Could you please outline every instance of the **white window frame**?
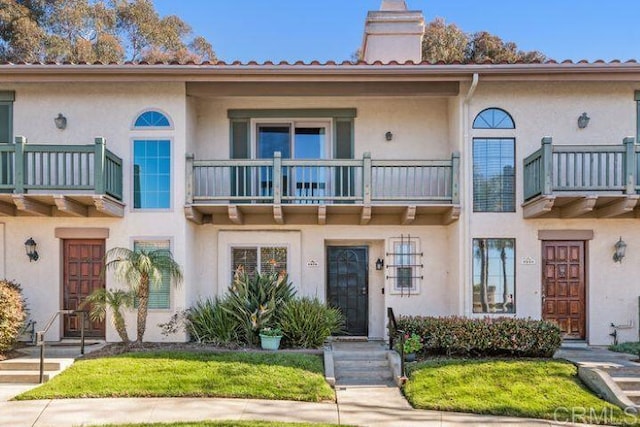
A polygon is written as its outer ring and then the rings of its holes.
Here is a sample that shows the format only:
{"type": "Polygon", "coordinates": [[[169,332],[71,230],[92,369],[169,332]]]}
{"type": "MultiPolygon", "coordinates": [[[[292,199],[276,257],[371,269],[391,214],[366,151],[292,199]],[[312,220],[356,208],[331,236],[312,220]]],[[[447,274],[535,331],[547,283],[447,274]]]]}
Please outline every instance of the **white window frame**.
{"type": "Polygon", "coordinates": [[[250,121],[250,146],[252,159],[257,159],[258,151],[257,142],[258,144],[258,126],[263,125],[274,125],[289,126],[291,134],[291,159],[295,159],[294,155],[295,151],[295,129],[298,127],[326,127],[326,139],[322,159],[331,159],[333,155],[334,136],[333,133],[333,121],[325,118],[312,119],[314,118],[304,119],[282,118],[252,118],[250,121]]]}
{"type": "MultiPolygon", "coordinates": [[[[289,266],[290,264],[290,256],[291,252],[288,244],[282,244],[272,243],[266,244],[233,244],[229,245],[229,259],[233,264],[233,249],[255,249],[258,251],[256,260],[257,262],[257,271],[261,273],[261,261],[260,250],[263,248],[285,248],[286,252],[286,260],[285,271],[288,273],[290,270],[289,266]]],[[[232,265],[232,278],[237,267],[232,265]]]]}

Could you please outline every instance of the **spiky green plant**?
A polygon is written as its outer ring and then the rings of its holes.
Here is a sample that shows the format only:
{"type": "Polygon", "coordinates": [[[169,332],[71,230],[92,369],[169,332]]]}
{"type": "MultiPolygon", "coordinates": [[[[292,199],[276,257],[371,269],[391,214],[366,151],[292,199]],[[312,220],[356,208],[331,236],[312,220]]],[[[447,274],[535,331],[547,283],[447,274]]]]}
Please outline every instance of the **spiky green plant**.
{"type": "Polygon", "coordinates": [[[103,322],[106,317],[107,308],[111,310],[113,316],[112,319],[113,325],[121,340],[126,344],[130,342],[128,335],[124,316],[121,310],[125,308],[129,309],[133,307],[134,303],[135,294],[131,291],[119,289],[111,289],[107,290],[103,288],[96,290],[87,297],[80,307],[81,310],[89,306],[89,318],[93,321],[103,322]]]}
{"type": "Polygon", "coordinates": [[[171,251],[165,249],[149,250],[141,249],[131,250],[127,248],[117,247],[107,251],[105,269],[113,272],[117,280],[124,282],[134,291],[137,301],[137,342],[142,342],[146,327],[150,286],[159,286],[162,282],[163,275],[168,275],[172,282],[177,285],[182,281],[183,277],[181,267],[174,259],[171,251]]]}
{"type": "Polygon", "coordinates": [[[317,348],[321,346],[327,337],[331,336],[332,334],[341,332],[344,326],[344,317],[339,309],[329,307],[317,299],[313,298],[302,298],[291,300],[285,304],[278,320],[279,325],[283,332],[286,344],[293,347],[306,348],[317,348]]]}
{"type": "Polygon", "coordinates": [[[224,309],[222,301],[217,297],[214,299],[208,299],[199,301],[186,312],[186,330],[196,342],[223,344],[233,343],[238,341],[238,323],[237,318],[224,309]]]}
{"type": "Polygon", "coordinates": [[[258,332],[264,327],[270,326],[271,319],[278,319],[285,304],[296,295],[292,283],[288,282],[288,277],[285,271],[271,274],[261,274],[257,272],[250,276],[240,266],[234,273],[234,278],[223,304],[223,309],[237,320],[239,325],[239,338],[249,344],[258,344],[258,332]]]}

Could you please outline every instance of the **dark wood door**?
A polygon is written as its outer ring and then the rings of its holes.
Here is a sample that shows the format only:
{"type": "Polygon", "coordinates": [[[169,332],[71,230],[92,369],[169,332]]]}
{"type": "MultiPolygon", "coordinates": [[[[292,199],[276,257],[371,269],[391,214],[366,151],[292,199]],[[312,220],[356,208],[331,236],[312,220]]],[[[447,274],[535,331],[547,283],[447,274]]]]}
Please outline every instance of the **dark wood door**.
{"type": "Polygon", "coordinates": [[[585,241],[543,241],[543,255],[542,313],[543,319],[556,322],[560,326],[564,339],[586,339],[586,317],[585,264],[585,241]]]}
{"type": "Polygon", "coordinates": [[[346,319],[345,331],[347,335],[360,336],[367,336],[368,332],[368,247],[342,247],[334,246],[327,248],[328,268],[328,302],[330,306],[340,308],[346,319]]]}
{"type": "MultiPolygon", "coordinates": [[[[85,240],[64,240],[64,257],[63,276],[64,280],[63,295],[63,310],[76,310],[93,291],[105,287],[104,277],[102,273],[105,251],[105,240],[85,240]]],[[[82,315],[64,315],[63,319],[64,327],[64,337],[79,337],[81,333],[81,327],[82,315]]],[[[85,320],[85,336],[100,338],[105,338],[105,322],[94,322],[85,320]]]]}

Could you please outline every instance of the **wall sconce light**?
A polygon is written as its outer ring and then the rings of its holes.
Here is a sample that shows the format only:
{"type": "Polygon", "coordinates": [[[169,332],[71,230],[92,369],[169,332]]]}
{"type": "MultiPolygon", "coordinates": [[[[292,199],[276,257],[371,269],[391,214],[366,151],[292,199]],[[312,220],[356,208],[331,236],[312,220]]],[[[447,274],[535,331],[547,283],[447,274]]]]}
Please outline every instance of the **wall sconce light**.
{"type": "Polygon", "coordinates": [[[387,131],[385,134],[385,137],[386,141],[391,141],[393,140],[393,136],[394,136],[392,132],[391,131],[387,131]]]}
{"type": "Polygon", "coordinates": [[[578,125],[579,129],[583,129],[587,127],[589,123],[590,119],[585,111],[578,119],[578,125]]]}
{"type": "Polygon", "coordinates": [[[54,122],[57,129],[63,130],[66,129],[67,125],[67,118],[61,113],[60,112],[56,118],[54,118],[54,122]]]}
{"type": "Polygon", "coordinates": [[[379,270],[383,270],[384,264],[384,260],[382,258],[378,258],[375,265],[376,265],[376,270],[381,271],[379,270]]]}
{"type": "Polygon", "coordinates": [[[623,258],[625,257],[625,255],[627,244],[623,241],[621,237],[620,237],[619,241],[614,245],[615,251],[613,258],[614,262],[618,262],[621,263],[623,258]]]}
{"type": "Polygon", "coordinates": [[[24,243],[26,252],[30,262],[39,260],[39,255],[37,251],[36,250],[37,245],[35,241],[34,241],[32,237],[31,237],[24,243]]]}

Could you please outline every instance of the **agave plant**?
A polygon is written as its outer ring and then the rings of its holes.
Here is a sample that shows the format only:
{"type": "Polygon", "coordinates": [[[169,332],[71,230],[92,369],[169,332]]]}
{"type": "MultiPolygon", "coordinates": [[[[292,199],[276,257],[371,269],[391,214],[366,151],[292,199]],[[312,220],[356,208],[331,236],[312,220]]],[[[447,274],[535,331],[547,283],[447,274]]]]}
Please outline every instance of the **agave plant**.
{"type": "Polygon", "coordinates": [[[271,320],[279,318],[279,314],[287,302],[296,295],[292,283],[288,282],[288,277],[285,271],[268,274],[261,274],[257,272],[252,275],[247,274],[241,266],[234,272],[234,278],[223,304],[223,309],[238,321],[240,334],[244,341],[250,344],[256,344],[258,339],[258,333],[261,329],[270,325],[271,320]]]}

